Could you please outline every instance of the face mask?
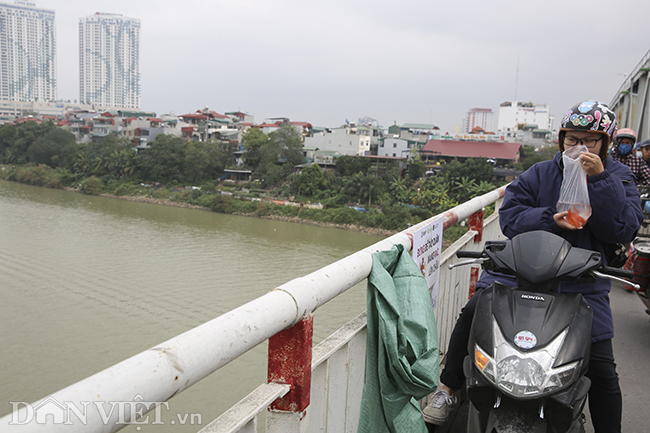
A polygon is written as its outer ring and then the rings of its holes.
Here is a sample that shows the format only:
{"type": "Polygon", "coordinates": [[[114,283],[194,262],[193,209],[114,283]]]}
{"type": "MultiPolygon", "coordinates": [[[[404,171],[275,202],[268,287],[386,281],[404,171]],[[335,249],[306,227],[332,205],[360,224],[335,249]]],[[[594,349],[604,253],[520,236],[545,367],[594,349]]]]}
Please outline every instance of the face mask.
{"type": "Polygon", "coordinates": [[[625,143],[618,145],[618,152],[622,155],[627,155],[632,149],[632,145],[625,143]]]}
{"type": "Polygon", "coordinates": [[[643,155],[641,151],[636,151],[636,156],[638,157],[642,157],[643,155]]]}

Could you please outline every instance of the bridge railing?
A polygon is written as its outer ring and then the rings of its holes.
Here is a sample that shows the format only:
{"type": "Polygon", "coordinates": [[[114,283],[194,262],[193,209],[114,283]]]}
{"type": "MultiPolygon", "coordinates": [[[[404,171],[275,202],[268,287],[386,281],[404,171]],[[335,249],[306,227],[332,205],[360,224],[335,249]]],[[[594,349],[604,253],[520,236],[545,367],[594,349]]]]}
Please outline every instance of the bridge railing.
{"type": "Polygon", "coordinates": [[[610,103],[610,108],[613,108],[617,106],[621,93],[627,89],[631,88],[632,84],[632,80],[635,79],[637,73],[643,68],[647,65],[650,60],[650,49],[628,75],[626,75],[624,80],[610,103]]]}
{"type": "Polygon", "coordinates": [[[15,425],[12,420],[25,419],[28,408],[24,407],[0,419],[0,430],[24,433],[34,431],[63,432],[115,432],[156,407],[129,411],[107,411],[100,405],[87,402],[129,402],[136,395],[146,397],[146,402],[165,402],[264,341],[269,340],[269,380],[204,428],[200,432],[258,432],[258,414],[266,411],[266,431],[279,433],[313,431],[356,432],[365,370],[365,313],[356,318],[312,349],[313,311],[368,277],[372,267],[372,253],[401,244],[410,251],[412,234],[443,215],[445,229],[469,218],[469,232],[442,253],[438,300],[436,314],[440,349],[444,352],[457,316],[478,277],[478,268],[462,267],[449,270],[446,265],[458,260],[454,254],[458,249],[481,250],[484,239],[501,239],[497,211],[483,221],[484,207],[494,203],[499,207],[506,187],[502,187],[403,231],[308,275],[291,281],[240,307],[55,393],[32,405],[36,407],[48,401],[65,402],[75,408],[77,417],[83,416],[83,422],[58,423],[48,418],[49,423],[15,425]]]}

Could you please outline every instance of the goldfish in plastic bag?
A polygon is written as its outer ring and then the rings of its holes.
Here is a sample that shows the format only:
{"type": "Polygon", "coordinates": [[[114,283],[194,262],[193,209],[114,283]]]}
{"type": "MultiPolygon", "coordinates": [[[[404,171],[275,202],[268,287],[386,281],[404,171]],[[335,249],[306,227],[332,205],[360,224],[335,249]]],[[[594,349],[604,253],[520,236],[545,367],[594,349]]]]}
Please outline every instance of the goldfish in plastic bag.
{"type": "Polygon", "coordinates": [[[573,207],[568,210],[568,214],[564,217],[565,220],[575,227],[579,229],[580,229],[585,225],[586,221],[585,219],[581,217],[578,213],[578,210],[574,207],[573,207]]]}

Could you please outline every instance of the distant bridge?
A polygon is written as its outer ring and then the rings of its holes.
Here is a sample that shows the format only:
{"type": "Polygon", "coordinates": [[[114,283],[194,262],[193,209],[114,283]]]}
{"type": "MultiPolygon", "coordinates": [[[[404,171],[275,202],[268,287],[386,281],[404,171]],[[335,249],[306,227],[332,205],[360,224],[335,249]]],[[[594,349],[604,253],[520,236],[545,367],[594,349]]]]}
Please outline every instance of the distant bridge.
{"type": "Polygon", "coordinates": [[[637,132],[638,140],[641,141],[650,138],[650,52],[649,50],[628,76],[618,90],[610,103],[610,108],[614,110],[619,120],[619,128],[624,127],[631,128],[637,132]]]}

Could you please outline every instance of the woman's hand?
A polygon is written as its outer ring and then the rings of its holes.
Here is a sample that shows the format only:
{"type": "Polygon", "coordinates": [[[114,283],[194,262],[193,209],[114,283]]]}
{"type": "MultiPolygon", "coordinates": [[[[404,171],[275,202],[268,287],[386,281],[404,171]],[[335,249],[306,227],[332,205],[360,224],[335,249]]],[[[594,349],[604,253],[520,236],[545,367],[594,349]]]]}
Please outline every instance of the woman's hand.
{"type": "Polygon", "coordinates": [[[564,217],[570,213],[567,211],[563,211],[565,212],[561,212],[554,214],[553,218],[558,227],[559,227],[566,230],[577,230],[578,228],[572,224],[567,221],[564,217]]]}
{"type": "Polygon", "coordinates": [[[600,156],[592,153],[586,152],[582,152],[579,156],[583,170],[587,173],[588,176],[593,176],[601,173],[605,170],[600,156]]]}

